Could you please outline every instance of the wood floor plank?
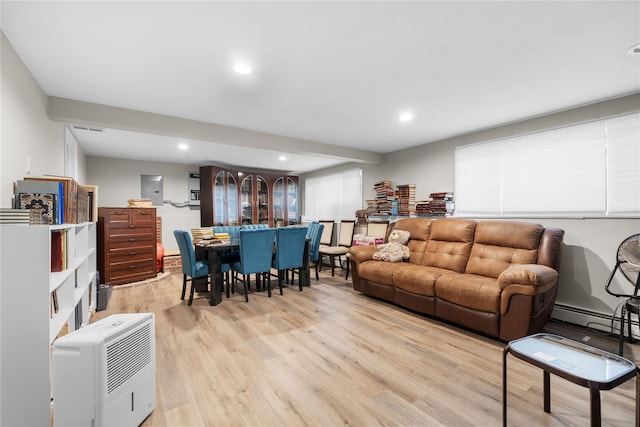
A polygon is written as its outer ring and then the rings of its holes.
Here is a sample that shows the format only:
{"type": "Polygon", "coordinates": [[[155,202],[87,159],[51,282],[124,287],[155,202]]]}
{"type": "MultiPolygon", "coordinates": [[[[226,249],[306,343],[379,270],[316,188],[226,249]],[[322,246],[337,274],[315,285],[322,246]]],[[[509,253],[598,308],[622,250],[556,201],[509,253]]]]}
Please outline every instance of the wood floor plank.
{"type": "MultiPolygon", "coordinates": [[[[214,308],[203,295],[197,295],[191,307],[179,299],[183,276],[176,274],[148,284],[115,288],[107,310],[94,314],[94,320],[122,312],[151,312],[155,313],[157,403],[153,414],[143,423],[143,427],[256,426],[493,426],[502,424],[502,357],[503,343],[360,294],[344,278],[320,272],[321,279],[302,292],[295,287],[285,287],[282,297],[276,289],[271,299],[263,292],[253,292],[246,303],[242,294],[237,292],[214,308]]],[[[510,425],[580,426],[589,423],[589,390],[552,376],[552,413],[542,411],[542,371],[511,356],[508,360],[508,419],[510,425]]],[[[602,392],[602,426],[633,426],[635,405],[635,382],[631,381],[613,390],[602,392]]],[[[635,361],[640,354],[637,345],[625,344],[626,356],[635,361]]]]}

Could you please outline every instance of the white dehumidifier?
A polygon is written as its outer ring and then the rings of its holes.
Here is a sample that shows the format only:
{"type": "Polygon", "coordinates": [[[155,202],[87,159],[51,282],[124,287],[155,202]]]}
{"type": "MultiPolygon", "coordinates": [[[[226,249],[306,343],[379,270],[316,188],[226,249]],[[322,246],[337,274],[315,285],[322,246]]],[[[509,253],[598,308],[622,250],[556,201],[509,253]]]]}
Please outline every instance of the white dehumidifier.
{"type": "Polygon", "coordinates": [[[154,317],[152,313],[112,315],[57,339],[53,344],[53,418],[55,427],[80,426],[84,427],[139,426],[155,407],[155,334],[154,317]]]}

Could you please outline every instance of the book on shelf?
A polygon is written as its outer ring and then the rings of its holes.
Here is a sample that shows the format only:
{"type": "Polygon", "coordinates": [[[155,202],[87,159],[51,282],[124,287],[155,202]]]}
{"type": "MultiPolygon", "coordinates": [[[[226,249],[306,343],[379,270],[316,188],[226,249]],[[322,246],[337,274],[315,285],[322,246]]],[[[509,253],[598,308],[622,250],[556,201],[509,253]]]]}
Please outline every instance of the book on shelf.
{"type": "Polygon", "coordinates": [[[44,224],[60,224],[59,207],[58,198],[57,194],[49,193],[18,193],[18,194],[16,199],[19,205],[15,206],[19,209],[34,210],[38,211],[42,217],[44,224]]]}
{"type": "Polygon", "coordinates": [[[73,224],[78,223],[77,216],[78,190],[78,184],[74,179],[67,177],[49,175],[45,175],[41,177],[25,177],[24,181],[49,182],[57,182],[62,184],[63,188],[60,205],[63,206],[63,222],[73,224]]]}
{"type": "Polygon", "coordinates": [[[395,195],[397,211],[397,215],[409,215],[414,214],[416,209],[415,204],[415,184],[407,184],[403,185],[397,185],[395,195]]]}
{"type": "Polygon", "coordinates": [[[51,293],[51,312],[50,314],[53,319],[54,314],[59,312],[59,305],[57,293],[57,290],[54,289],[51,293]]]}
{"type": "Polygon", "coordinates": [[[67,239],[66,230],[62,229],[63,230],[51,230],[51,272],[59,272],[63,271],[67,268],[66,251],[66,241],[67,239]]]}
{"type": "Polygon", "coordinates": [[[41,211],[37,210],[26,209],[0,208],[0,224],[12,224],[35,225],[45,224],[41,214],[41,211]]]}
{"type": "Polygon", "coordinates": [[[81,185],[82,188],[84,188],[87,194],[87,201],[88,221],[93,222],[98,222],[98,185],[81,185]]]}

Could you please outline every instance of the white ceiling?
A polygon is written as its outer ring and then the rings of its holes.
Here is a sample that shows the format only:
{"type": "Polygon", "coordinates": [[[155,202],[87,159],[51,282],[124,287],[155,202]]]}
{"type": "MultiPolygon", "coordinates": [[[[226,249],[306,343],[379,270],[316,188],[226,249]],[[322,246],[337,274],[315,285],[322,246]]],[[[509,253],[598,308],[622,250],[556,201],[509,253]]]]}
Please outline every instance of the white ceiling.
{"type": "Polygon", "coordinates": [[[1,28],[44,91],[51,96],[129,109],[281,136],[289,145],[274,144],[256,151],[255,144],[212,138],[202,141],[189,140],[189,152],[177,152],[176,145],[184,137],[133,133],[114,122],[105,132],[73,131],[86,153],[91,155],[187,163],[215,162],[248,167],[304,172],[354,160],[324,155],[303,143],[298,151],[290,142],[295,140],[354,148],[365,152],[386,153],[589,103],[640,91],[640,55],[627,55],[627,49],[640,42],[640,1],[373,1],[222,2],[212,1],[13,2],[4,0],[1,5],[1,28]],[[236,61],[251,64],[255,72],[244,77],[231,71],[236,61]],[[414,113],[413,121],[401,124],[396,118],[405,109],[414,113]],[[287,153],[290,163],[284,166],[275,157],[287,153]]]}

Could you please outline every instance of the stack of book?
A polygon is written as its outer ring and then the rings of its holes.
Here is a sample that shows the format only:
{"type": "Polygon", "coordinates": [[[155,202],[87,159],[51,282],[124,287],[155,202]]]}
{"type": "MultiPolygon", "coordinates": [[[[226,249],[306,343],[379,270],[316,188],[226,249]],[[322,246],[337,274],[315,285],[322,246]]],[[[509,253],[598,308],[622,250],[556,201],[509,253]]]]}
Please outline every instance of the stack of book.
{"type": "Polygon", "coordinates": [[[129,199],[128,202],[128,207],[145,208],[151,208],[153,207],[152,200],[150,199],[129,199]]]}
{"type": "Polygon", "coordinates": [[[362,209],[356,210],[355,214],[356,218],[356,222],[359,224],[363,224],[368,222],[369,215],[378,213],[377,203],[376,199],[369,199],[365,201],[366,203],[366,208],[362,209]]]}
{"type": "Polygon", "coordinates": [[[417,203],[416,213],[419,215],[430,216],[448,216],[452,215],[455,207],[453,193],[451,192],[438,192],[434,193],[431,193],[429,200],[417,203]]]}
{"type": "Polygon", "coordinates": [[[195,227],[191,229],[193,244],[198,244],[204,240],[212,240],[214,237],[213,229],[210,227],[195,227]]]}
{"type": "Polygon", "coordinates": [[[415,193],[415,184],[409,184],[405,185],[400,185],[396,186],[395,198],[397,203],[397,215],[410,215],[414,214],[416,210],[415,193]]]}
{"type": "Polygon", "coordinates": [[[18,209],[0,208],[0,224],[15,224],[34,225],[38,225],[47,223],[45,218],[43,216],[43,211],[38,209],[18,209]]]}
{"type": "Polygon", "coordinates": [[[216,243],[228,243],[232,240],[231,239],[230,235],[227,233],[214,233],[213,238],[213,242],[216,243]]]}
{"type": "Polygon", "coordinates": [[[378,214],[386,215],[390,215],[392,201],[394,200],[394,193],[393,189],[391,185],[391,181],[387,180],[382,180],[374,183],[374,191],[376,195],[376,206],[378,214]]]}

